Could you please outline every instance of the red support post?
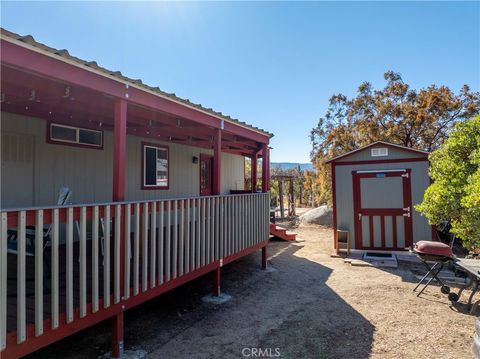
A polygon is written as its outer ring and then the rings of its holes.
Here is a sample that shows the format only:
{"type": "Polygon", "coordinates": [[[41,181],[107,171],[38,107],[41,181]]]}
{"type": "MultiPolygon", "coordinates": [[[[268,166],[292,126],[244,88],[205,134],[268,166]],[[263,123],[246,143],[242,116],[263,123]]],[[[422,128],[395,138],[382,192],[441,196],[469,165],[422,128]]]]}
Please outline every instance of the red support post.
{"type": "Polygon", "coordinates": [[[222,134],[221,129],[217,129],[214,138],[214,146],[213,169],[213,195],[219,195],[221,192],[221,155],[222,157],[221,148],[222,134]]]}
{"type": "Polygon", "coordinates": [[[252,156],[251,161],[251,189],[252,193],[256,192],[257,174],[258,161],[258,157],[256,153],[252,156]]]}
{"type": "Polygon", "coordinates": [[[123,312],[122,312],[112,317],[112,358],[122,358],[124,351],[124,316],[123,312]]]}
{"type": "Polygon", "coordinates": [[[270,186],[269,181],[270,183],[269,162],[269,149],[267,144],[264,144],[262,150],[262,192],[265,192],[264,193],[269,191],[270,186]]]}
{"type": "Polygon", "coordinates": [[[262,269],[266,269],[267,267],[267,247],[266,244],[263,248],[262,246],[262,269]]]}
{"type": "Polygon", "coordinates": [[[221,290],[221,268],[219,267],[213,271],[213,296],[220,296],[221,290]]]}
{"type": "MultiPolygon", "coordinates": [[[[114,112],[114,152],[113,157],[114,161],[113,168],[113,201],[123,201],[125,194],[126,173],[125,169],[126,157],[126,140],[127,118],[127,104],[125,100],[116,98],[114,112]]],[[[117,358],[123,357],[124,345],[124,314],[121,312],[112,318],[112,357],[117,358]]],[[[124,269],[125,247],[124,216],[122,213],[121,225],[120,246],[120,290],[123,295],[124,292],[124,269]]]]}
{"type": "Polygon", "coordinates": [[[115,103],[114,118],[114,151],[113,158],[114,162],[113,167],[113,201],[124,201],[125,185],[125,170],[126,148],[126,139],[127,117],[127,103],[122,99],[116,99],[115,103]]]}

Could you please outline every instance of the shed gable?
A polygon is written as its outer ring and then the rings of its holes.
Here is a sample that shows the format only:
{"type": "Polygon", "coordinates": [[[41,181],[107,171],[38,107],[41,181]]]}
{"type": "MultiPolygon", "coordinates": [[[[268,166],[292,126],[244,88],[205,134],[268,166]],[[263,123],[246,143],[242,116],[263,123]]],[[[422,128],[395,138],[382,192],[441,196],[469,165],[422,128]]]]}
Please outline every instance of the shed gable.
{"type": "Polygon", "coordinates": [[[364,148],[354,153],[345,156],[336,160],[339,162],[362,161],[369,161],[386,160],[399,159],[422,158],[427,156],[424,154],[407,150],[397,147],[389,146],[382,144],[377,144],[370,147],[364,148]],[[386,155],[382,154],[386,151],[386,155]],[[379,153],[380,151],[380,155],[374,155],[379,153]]]}

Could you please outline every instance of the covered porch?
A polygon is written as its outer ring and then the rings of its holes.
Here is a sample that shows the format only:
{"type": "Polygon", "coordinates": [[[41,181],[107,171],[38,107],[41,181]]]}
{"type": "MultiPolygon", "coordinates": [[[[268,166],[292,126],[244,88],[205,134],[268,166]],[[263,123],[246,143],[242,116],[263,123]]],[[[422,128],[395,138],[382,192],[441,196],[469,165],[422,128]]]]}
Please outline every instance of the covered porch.
{"type": "Polygon", "coordinates": [[[2,30],[1,63],[2,167],[12,166],[10,171],[3,170],[0,239],[0,347],[5,357],[19,357],[105,319],[112,318],[112,353],[118,357],[123,349],[123,311],[206,273],[214,272],[214,293],[220,294],[220,268],[229,262],[261,248],[264,266],[269,233],[269,133],[132,79],[71,56],[64,50],[56,50],[36,42],[30,37],[22,37],[2,30]],[[257,177],[258,159],[262,159],[262,187],[243,188],[240,161],[249,156],[256,167],[251,176],[257,177]],[[57,193],[61,186],[68,186],[73,193],[72,200],[58,206],[57,193]]]}

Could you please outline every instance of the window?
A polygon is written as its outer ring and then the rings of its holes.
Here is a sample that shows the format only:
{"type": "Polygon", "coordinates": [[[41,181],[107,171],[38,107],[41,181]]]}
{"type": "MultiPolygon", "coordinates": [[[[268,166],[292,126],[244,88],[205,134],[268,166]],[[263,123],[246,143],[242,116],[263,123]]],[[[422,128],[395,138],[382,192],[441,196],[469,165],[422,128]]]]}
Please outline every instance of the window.
{"type": "Polygon", "coordinates": [[[143,144],[142,153],[143,158],[142,189],[169,189],[169,148],[167,147],[154,144],[143,144]]]}
{"type": "Polygon", "coordinates": [[[371,156],[374,157],[388,156],[388,148],[384,147],[386,148],[372,148],[371,151],[371,156]]]}
{"type": "Polygon", "coordinates": [[[103,147],[103,132],[101,131],[94,130],[63,125],[59,124],[51,123],[50,126],[49,137],[49,141],[53,143],[60,143],[78,145],[90,147],[95,147],[99,148],[103,147]]]}

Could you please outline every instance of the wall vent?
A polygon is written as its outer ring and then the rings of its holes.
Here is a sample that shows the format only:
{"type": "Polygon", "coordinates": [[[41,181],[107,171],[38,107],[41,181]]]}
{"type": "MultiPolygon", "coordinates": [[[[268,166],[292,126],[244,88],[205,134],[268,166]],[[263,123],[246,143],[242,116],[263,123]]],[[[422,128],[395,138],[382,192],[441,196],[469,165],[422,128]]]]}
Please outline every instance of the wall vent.
{"type": "Polygon", "coordinates": [[[382,147],[384,148],[372,148],[371,151],[371,156],[374,157],[388,156],[388,148],[386,147],[382,147]]]}

